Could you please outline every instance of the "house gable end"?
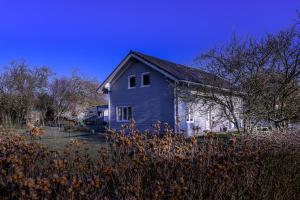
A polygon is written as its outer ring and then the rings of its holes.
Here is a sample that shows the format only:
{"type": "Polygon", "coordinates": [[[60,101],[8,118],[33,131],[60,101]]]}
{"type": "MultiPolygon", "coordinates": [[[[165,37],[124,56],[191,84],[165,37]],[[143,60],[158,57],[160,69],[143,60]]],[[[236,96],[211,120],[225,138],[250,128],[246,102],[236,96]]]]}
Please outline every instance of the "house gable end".
{"type": "Polygon", "coordinates": [[[157,71],[173,81],[178,82],[178,79],[172,75],[156,66],[137,56],[131,53],[129,53],[117,67],[107,78],[100,86],[97,90],[100,93],[109,85],[113,84],[122,74],[127,68],[131,66],[132,62],[133,64],[135,60],[136,61],[140,62],[157,71]]]}
{"type": "Polygon", "coordinates": [[[110,123],[112,128],[118,128],[123,122],[117,119],[123,111],[119,112],[119,108],[126,107],[131,107],[131,115],[134,120],[136,120],[138,130],[143,130],[151,128],[152,125],[158,121],[170,124],[172,127],[174,123],[174,96],[173,81],[159,72],[147,65],[136,60],[123,71],[113,80],[112,79],[109,92],[110,100],[110,123]],[[146,73],[149,74],[149,86],[145,87],[142,86],[142,75],[146,73]],[[128,83],[129,77],[134,77],[136,77],[136,82],[135,87],[131,88],[128,87],[128,83]]]}

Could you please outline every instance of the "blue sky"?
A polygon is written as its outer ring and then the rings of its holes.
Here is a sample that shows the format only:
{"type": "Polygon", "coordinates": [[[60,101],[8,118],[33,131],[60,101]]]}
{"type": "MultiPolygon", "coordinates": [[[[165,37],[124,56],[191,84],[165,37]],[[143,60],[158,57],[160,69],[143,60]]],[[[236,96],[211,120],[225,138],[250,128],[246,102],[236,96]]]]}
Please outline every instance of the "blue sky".
{"type": "Polygon", "coordinates": [[[131,49],[184,64],[192,64],[194,58],[201,53],[211,48],[228,42],[233,32],[242,37],[250,36],[259,37],[268,32],[275,32],[288,27],[296,21],[296,9],[300,10],[300,0],[294,0],[178,0],[128,0],[124,1],[109,0],[0,0],[0,70],[7,66],[11,60],[24,59],[31,65],[42,65],[49,66],[52,70],[60,75],[68,75],[72,69],[77,69],[86,76],[96,78],[101,82],[131,49]]]}

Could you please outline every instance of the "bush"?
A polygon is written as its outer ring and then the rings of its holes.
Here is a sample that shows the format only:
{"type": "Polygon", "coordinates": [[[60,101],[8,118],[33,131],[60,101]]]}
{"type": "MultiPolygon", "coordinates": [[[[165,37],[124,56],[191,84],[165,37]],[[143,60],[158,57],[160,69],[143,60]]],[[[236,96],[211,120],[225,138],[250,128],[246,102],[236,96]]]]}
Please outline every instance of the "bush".
{"type": "Polygon", "coordinates": [[[107,131],[107,148],[98,149],[98,159],[92,159],[88,153],[88,147],[77,140],[71,140],[62,152],[48,149],[34,140],[29,141],[12,130],[3,130],[0,136],[0,197],[8,199],[299,199],[300,189],[300,135],[292,132],[281,133],[277,132],[265,134],[241,135],[218,138],[216,134],[209,134],[200,138],[191,138],[187,139],[181,135],[172,133],[168,128],[164,129],[165,134],[161,137],[157,135],[158,131],[140,134],[132,125],[128,131],[124,129],[119,132],[107,131]]]}

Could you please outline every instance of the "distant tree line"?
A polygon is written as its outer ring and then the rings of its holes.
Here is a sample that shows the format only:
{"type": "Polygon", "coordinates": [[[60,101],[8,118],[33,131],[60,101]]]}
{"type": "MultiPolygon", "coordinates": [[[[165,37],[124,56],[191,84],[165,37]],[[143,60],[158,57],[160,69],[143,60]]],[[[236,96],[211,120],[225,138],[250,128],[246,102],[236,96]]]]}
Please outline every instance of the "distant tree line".
{"type": "Polygon", "coordinates": [[[215,120],[227,119],[234,124],[238,131],[242,131],[242,127],[251,131],[260,123],[267,123],[276,128],[285,128],[291,123],[300,121],[300,31],[299,24],[296,25],[286,30],[281,31],[276,34],[268,34],[264,37],[260,39],[249,38],[245,39],[240,39],[235,35],[229,44],[216,48],[212,49],[196,58],[196,62],[202,69],[215,75],[207,78],[216,87],[196,86],[191,86],[193,94],[186,94],[186,90],[181,90],[181,97],[190,101],[202,104],[201,109],[204,111],[208,111],[215,107],[219,107],[220,112],[215,120]],[[224,82],[216,78],[217,77],[223,78],[224,82]],[[243,119],[242,124],[238,119],[243,119]],[[224,89],[224,83],[226,83],[226,89],[224,89]]]}
{"type": "Polygon", "coordinates": [[[0,74],[0,124],[7,125],[18,125],[25,124],[28,115],[33,111],[38,111],[41,115],[41,123],[45,123],[47,121],[56,121],[61,115],[75,116],[84,111],[88,107],[103,103],[104,99],[96,91],[99,84],[97,80],[83,78],[75,73],[73,73],[68,77],[56,77],[48,67],[31,67],[24,61],[13,61],[0,74]]]}

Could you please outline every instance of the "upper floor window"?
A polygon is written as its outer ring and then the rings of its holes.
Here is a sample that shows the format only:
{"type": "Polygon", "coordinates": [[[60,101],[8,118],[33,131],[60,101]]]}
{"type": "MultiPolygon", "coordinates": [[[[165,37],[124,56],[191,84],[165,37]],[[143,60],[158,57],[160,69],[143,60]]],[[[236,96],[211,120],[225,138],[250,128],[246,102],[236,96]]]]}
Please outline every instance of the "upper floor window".
{"type": "Polygon", "coordinates": [[[131,89],[136,87],[136,76],[134,75],[132,75],[128,77],[128,89],[131,89]]]}
{"type": "Polygon", "coordinates": [[[143,87],[150,86],[150,73],[148,72],[144,73],[142,73],[142,75],[141,80],[142,78],[141,82],[141,86],[143,87]]]}

